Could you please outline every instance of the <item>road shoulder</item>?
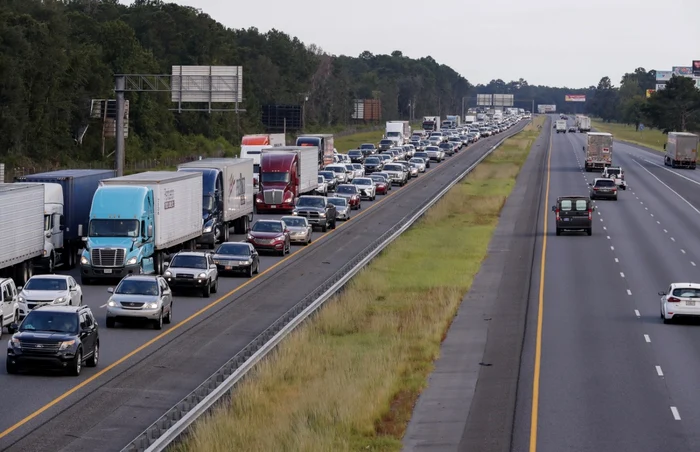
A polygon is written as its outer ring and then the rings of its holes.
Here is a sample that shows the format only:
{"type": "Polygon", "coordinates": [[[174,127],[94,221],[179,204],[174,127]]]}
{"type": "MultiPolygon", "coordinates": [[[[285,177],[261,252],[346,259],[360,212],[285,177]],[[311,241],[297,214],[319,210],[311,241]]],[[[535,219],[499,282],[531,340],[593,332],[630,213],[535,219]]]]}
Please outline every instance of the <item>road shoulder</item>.
{"type": "Polygon", "coordinates": [[[442,450],[446,451],[469,450],[484,452],[509,449],[511,436],[530,284],[545,167],[545,160],[549,137],[550,121],[546,122],[519,174],[515,185],[502,210],[498,225],[490,242],[488,254],[464,299],[441,347],[440,357],[424,391],[420,395],[403,440],[403,451],[442,450]]]}

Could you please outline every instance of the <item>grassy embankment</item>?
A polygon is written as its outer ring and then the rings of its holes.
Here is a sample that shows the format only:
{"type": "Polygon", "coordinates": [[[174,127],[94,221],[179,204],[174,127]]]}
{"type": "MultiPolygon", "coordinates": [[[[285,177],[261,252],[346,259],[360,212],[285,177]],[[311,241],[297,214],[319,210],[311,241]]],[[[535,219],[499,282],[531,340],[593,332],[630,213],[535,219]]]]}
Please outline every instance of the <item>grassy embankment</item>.
{"type": "Polygon", "coordinates": [[[610,133],[618,140],[648,147],[657,151],[663,152],[663,146],[666,142],[666,136],[659,129],[646,129],[642,131],[636,131],[634,125],[630,125],[615,123],[607,123],[595,120],[592,123],[592,127],[601,132],[610,133]]]}
{"type": "Polygon", "coordinates": [[[311,320],[295,332],[238,387],[230,401],[194,426],[188,439],[171,449],[177,451],[271,451],[294,450],[305,451],[398,450],[415,402],[439,354],[439,347],[462,299],[486,255],[488,243],[497,224],[500,210],[515,183],[516,177],[544,120],[542,116],[517,136],[509,140],[456,186],[417,223],[349,283],[344,292],[331,301],[311,320]]]}

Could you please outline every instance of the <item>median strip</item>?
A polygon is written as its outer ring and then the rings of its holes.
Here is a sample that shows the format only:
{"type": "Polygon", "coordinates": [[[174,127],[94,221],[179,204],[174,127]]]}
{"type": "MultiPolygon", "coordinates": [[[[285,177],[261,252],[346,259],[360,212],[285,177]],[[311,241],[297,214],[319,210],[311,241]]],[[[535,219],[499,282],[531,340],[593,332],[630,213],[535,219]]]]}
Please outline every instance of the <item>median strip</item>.
{"type": "Polygon", "coordinates": [[[173,450],[346,450],[361,448],[400,450],[402,437],[416,400],[439,352],[440,343],[460,303],[486,255],[489,240],[497,224],[500,210],[515,183],[515,179],[544,118],[539,118],[522,132],[507,141],[425,214],[424,218],[400,237],[346,286],[345,290],[304,326],[295,331],[236,388],[230,401],[194,425],[183,442],[174,446],[173,450]]]}

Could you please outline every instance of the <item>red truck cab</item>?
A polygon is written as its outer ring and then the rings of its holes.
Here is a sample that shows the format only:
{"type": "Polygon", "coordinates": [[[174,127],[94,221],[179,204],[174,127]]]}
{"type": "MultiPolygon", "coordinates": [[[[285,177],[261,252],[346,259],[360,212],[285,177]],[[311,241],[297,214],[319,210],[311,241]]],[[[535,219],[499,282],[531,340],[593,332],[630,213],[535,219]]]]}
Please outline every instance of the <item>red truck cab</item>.
{"type": "Polygon", "coordinates": [[[256,196],[255,206],[258,213],[281,212],[288,212],[294,210],[299,185],[297,169],[298,165],[298,155],[294,153],[263,153],[261,156],[259,182],[260,191],[256,196]]]}

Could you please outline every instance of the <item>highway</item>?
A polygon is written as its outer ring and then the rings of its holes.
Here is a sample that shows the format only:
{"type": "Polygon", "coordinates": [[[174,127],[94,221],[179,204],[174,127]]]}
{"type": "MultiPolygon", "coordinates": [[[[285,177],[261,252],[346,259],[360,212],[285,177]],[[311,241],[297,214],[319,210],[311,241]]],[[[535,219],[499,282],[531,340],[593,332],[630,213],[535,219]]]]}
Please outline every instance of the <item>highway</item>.
{"type": "Polygon", "coordinates": [[[629,189],[619,192],[619,201],[596,200],[593,235],[573,234],[554,235],[554,214],[550,211],[558,195],[588,194],[587,184],[598,174],[583,172],[585,134],[553,134],[548,174],[542,202],[546,211],[547,233],[540,217],[538,251],[544,247],[544,285],[540,286],[540,261],[533,270],[533,295],[530,302],[524,355],[522,360],[512,450],[535,452],[585,451],[606,452],[628,451],[643,452],[700,450],[700,438],[694,429],[700,421],[700,394],[697,389],[700,378],[700,326],[698,322],[664,325],[660,318],[659,291],[666,291],[671,282],[699,281],[700,243],[695,236],[700,215],[700,172],[663,167],[662,155],[615,141],[613,163],[624,168],[629,189]],[[538,313],[541,314],[540,359],[537,359],[538,339],[537,329],[538,313]],[[536,449],[530,443],[533,433],[533,410],[536,418],[536,449]],[[532,404],[533,380],[537,380],[538,403],[532,404]]]}
{"type": "MultiPolygon", "coordinates": [[[[318,287],[349,260],[358,254],[376,238],[437,193],[499,140],[520,130],[528,122],[522,122],[501,135],[485,139],[436,165],[403,188],[394,187],[387,196],[379,196],[375,202],[362,201],[362,211],[354,211],[352,220],[325,234],[315,233],[313,243],[306,247],[294,246],[290,257],[261,256],[261,273],[251,280],[243,277],[219,277],[219,293],[208,299],[197,297],[176,297],[174,301],[174,323],[159,331],[148,328],[118,326],[115,330],[104,328],[104,307],[109,295],[106,290],[108,286],[83,286],[84,302],[95,312],[100,328],[101,347],[100,362],[96,369],[85,368],[80,377],[52,375],[4,375],[0,394],[7,408],[0,417],[0,450],[25,451],[106,451],[119,450],[203,381],[296,303],[318,287]]],[[[258,214],[255,218],[277,218],[258,214]]]]}

